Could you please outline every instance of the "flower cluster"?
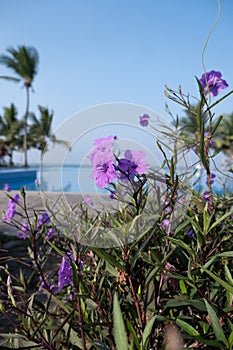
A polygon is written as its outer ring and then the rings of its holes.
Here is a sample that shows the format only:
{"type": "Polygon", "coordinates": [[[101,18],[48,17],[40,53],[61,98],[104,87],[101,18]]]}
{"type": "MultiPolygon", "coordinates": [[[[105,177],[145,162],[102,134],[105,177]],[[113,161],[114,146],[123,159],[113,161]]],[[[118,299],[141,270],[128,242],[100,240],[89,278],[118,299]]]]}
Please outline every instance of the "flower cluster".
{"type": "Polygon", "coordinates": [[[144,151],[126,150],[123,158],[116,158],[112,150],[113,144],[116,138],[117,137],[111,136],[102,138],[96,139],[94,143],[94,148],[88,156],[92,164],[93,168],[90,177],[94,179],[98,187],[103,188],[117,179],[122,180],[133,180],[135,176],[143,174],[147,172],[149,168],[149,164],[145,162],[146,154],[144,151]]]}

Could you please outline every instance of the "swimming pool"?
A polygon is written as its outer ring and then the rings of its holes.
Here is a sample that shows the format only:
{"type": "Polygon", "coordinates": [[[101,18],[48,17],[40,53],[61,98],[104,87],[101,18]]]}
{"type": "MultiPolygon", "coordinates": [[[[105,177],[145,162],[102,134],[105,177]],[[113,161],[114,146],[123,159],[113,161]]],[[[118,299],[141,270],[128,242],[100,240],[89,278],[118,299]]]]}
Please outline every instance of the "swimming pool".
{"type": "Polygon", "coordinates": [[[35,181],[37,178],[37,168],[0,168],[0,188],[3,189],[5,184],[9,184],[11,189],[14,190],[19,190],[23,185],[27,190],[34,191],[32,190],[37,190],[36,186],[35,181]]]}
{"type": "Polygon", "coordinates": [[[90,177],[91,171],[91,166],[85,166],[71,165],[67,166],[66,165],[62,167],[60,166],[25,168],[0,168],[0,189],[3,189],[5,184],[9,184],[12,190],[18,190],[24,185],[25,190],[32,191],[40,191],[38,190],[53,192],[64,192],[87,193],[106,193],[106,190],[96,188],[95,183],[90,177]]]}

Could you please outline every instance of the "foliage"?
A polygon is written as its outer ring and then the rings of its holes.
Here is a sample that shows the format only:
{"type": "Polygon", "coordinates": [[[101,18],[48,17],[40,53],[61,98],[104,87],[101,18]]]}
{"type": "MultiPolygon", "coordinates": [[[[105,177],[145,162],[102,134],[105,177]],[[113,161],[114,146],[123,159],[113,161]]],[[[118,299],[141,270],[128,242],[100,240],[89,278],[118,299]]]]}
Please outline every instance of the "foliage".
{"type": "MultiPolygon", "coordinates": [[[[125,158],[113,157],[111,149],[113,137],[96,140],[94,149],[89,157],[94,168],[93,177],[101,187],[103,182],[110,189],[112,200],[124,204],[111,213],[103,213],[82,203],[70,209],[58,201],[59,209],[47,205],[46,212],[38,212],[27,203],[27,195],[22,187],[20,197],[7,193],[10,199],[4,220],[18,229],[18,238],[25,239],[29,260],[17,259],[21,267],[17,275],[11,270],[9,257],[1,261],[1,298],[0,311],[12,324],[11,334],[1,334],[10,348],[29,347],[39,349],[112,349],[121,350],[172,349],[190,348],[213,349],[232,349],[233,343],[233,254],[232,250],[233,238],[233,195],[224,190],[220,195],[212,189],[217,177],[213,175],[214,157],[209,143],[217,131],[221,118],[215,120],[212,110],[224,97],[212,104],[201,84],[197,79],[200,96],[199,107],[194,109],[181,90],[166,89],[167,97],[187,108],[187,113],[192,113],[196,120],[198,137],[195,141],[182,134],[179,118],[173,120],[173,128],[164,126],[163,134],[167,142],[157,144],[165,159],[160,169],[147,171],[147,166],[137,153],[125,152],[125,158]],[[179,166],[179,161],[190,149],[194,154],[206,177],[205,193],[199,191],[192,184],[193,164],[183,171],[179,166]],[[114,163],[117,182],[108,184],[108,178],[103,176],[103,169],[113,172],[114,163]],[[25,277],[25,262],[30,268],[30,276],[25,277]],[[104,247],[105,235],[113,243],[104,247]],[[140,172],[140,163],[144,166],[145,173],[140,172]],[[102,159],[98,154],[105,155],[102,159]]],[[[153,122],[148,118],[140,118],[140,122],[153,128],[153,122]]]]}
{"type": "Polygon", "coordinates": [[[3,156],[8,155],[10,160],[9,159],[9,163],[12,167],[13,163],[13,152],[21,147],[21,142],[20,133],[22,129],[23,125],[17,118],[18,111],[17,110],[14,104],[12,103],[9,107],[5,107],[3,116],[0,116],[0,135],[4,143],[5,149],[3,156]]]}

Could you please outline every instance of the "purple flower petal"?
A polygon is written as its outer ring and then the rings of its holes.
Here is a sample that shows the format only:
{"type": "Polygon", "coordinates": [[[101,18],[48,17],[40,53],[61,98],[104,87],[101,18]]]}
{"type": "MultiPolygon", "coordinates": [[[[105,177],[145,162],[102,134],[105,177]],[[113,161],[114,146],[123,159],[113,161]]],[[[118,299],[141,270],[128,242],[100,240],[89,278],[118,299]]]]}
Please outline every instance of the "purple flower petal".
{"type": "Polygon", "coordinates": [[[11,188],[9,184],[7,182],[4,186],[4,190],[8,192],[12,191],[11,190],[11,188]]]}
{"type": "Polygon", "coordinates": [[[204,73],[200,79],[199,81],[204,89],[204,93],[205,95],[209,93],[211,97],[215,97],[216,96],[224,89],[228,87],[228,85],[226,81],[221,78],[222,76],[221,72],[212,70],[212,71],[204,73]]]}
{"type": "Polygon", "coordinates": [[[149,121],[150,117],[148,114],[144,114],[143,116],[139,116],[139,123],[142,125],[140,126],[147,127],[149,125],[149,121]]]}

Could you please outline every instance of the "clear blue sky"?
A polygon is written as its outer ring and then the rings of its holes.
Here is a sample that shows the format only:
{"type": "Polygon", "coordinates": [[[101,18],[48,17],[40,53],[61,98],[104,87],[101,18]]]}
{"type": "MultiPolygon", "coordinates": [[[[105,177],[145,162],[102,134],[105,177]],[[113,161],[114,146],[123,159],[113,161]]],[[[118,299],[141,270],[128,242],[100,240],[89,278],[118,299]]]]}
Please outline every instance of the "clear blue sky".
{"type": "MultiPolygon", "coordinates": [[[[37,111],[37,105],[47,106],[54,111],[54,130],[65,120],[79,111],[97,104],[112,102],[123,102],[139,104],[155,110],[166,118],[165,102],[169,102],[170,109],[177,108],[164,97],[164,84],[174,88],[181,84],[184,91],[196,95],[197,88],[194,76],[201,77],[203,70],[201,56],[203,47],[208,34],[216,18],[218,6],[217,0],[76,0],[42,0],[38,1],[24,0],[0,0],[0,54],[4,53],[7,47],[20,45],[33,46],[38,50],[40,57],[39,71],[33,84],[35,92],[31,96],[31,111],[37,111]]],[[[233,74],[232,57],[233,45],[232,24],[233,0],[221,0],[221,18],[211,37],[205,53],[206,70],[220,70],[229,84],[229,92],[233,87],[233,74]]],[[[22,85],[0,80],[0,112],[13,101],[18,108],[20,117],[25,111],[25,93],[22,85]]],[[[233,112],[233,96],[221,105],[217,112],[233,112]]],[[[11,72],[0,65],[0,75],[11,72]]],[[[79,121],[85,124],[85,119],[79,121]]]]}

